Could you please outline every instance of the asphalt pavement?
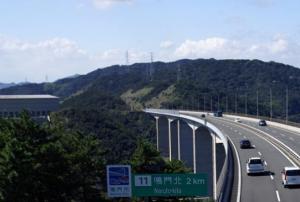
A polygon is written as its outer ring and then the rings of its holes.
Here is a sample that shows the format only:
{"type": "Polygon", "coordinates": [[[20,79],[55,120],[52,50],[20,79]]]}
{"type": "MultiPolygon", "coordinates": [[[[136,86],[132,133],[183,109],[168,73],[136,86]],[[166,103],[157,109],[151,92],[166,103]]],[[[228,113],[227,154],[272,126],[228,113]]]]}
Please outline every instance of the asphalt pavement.
{"type": "Polygon", "coordinates": [[[245,126],[244,124],[263,131],[268,134],[281,141],[289,147],[299,154],[300,150],[300,134],[275,127],[268,126],[264,127],[258,126],[258,123],[252,122],[247,122],[237,123],[226,118],[222,118],[208,117],[207,119],[221,130],[224,134],[228,135],[237,149],[240,161],[241,169],[241,202],[267,202],[282,201],[287,202],[300,201],[300,188],[283,188],[281,181],[281,171],[284,166],[293,166],[292,162],[270,142],[263,138],[257,131],[245,126]],[[265,163],[266,172],[261,175],[248,176],[246,172],[246,160],[251,157],[260,157],[264,159],[265,163]],[[254,147],[250,149],[240,149],[239,144],[241,139],[249,139],[254,147]]]}

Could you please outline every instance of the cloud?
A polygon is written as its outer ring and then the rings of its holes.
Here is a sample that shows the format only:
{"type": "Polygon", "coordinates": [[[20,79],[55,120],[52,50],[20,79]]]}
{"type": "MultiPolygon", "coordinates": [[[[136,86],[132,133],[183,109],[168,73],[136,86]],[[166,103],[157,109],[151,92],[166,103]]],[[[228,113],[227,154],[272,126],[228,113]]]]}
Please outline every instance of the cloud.
{"type": "Polygon", "coordinates": [[[280,38],[272,42],[269,46],[269,50],[273,53],[279,53],[284,52],[288,50],[288,45],[289,45],[287,41],[284,39],[280,39],[280,38]]]}
{"type": "Polygon", "coordinates": [[[43,81],[46,74],[52,80],[77,73],[85,73],[90,70],[93,65],[90,55],[84,50],[78,47],[78,46],[75,42],[65,38],[57,38],[36,42],[30,42],[22,41],[17,39],[0,36],[0,81],[10,82],[13,81],[23,81],[26,76],[31,81],[39,82],[43,81]]]}
{"type": "Polygon", "coordinates": [[[230,55],[234,55],[239,53],[241,48],[242,48],[239,42],[219,37],[211,37],[213,38],[200,39],[202,40],[195,41],[191,40],[187,40],[180,45],[180,46],[176,48],[175,52],[175,56],[180,57],[191,57],[195,58],[200,56],[205,57],[214,55],[218,57],[226,57],[230,52],[230,55]]]}
{"type": "Polygon", "coordinates": [[[164,41],[160,43],[160,47],[163,48],[167,48],[165,49],[170,48],[175,44],[171,41],[169,40],[168,40],[166,41],[164,41]]]}
{"type": "Polygon", "coordinates": [[[132,0],[92,0],[94,5],[98,8],[100,9],[104,9],[108,8],[117,4],[126,3],[130,3],[134,1],[132,0]]]}
{"type": "Polygon", "coordinates": [[[145,51],[138,50],[132,49],[124,51],[125,50],[117,49],[109,49],[111,50],[107,50],[94,55],[92,58],[96,63],[101,64],[107,65],[120,64],[125,64],[126,62],[126,53],[127,51],[128,55],[129,64],[137,63],[148,62],[150,61],[150,53],[145,51]]]}
{"type": "MultiPolygon", "coordinates": [[[[29,81],[36,82],[41,82],[45,80],[45,76],[47,75],[50,81],[76,74],[84,74],[96,69],[116,64],[125,64],[125,50],[117,49],[112,49],[100,51],[96,53],[91,53],[79,47],[79,45],[74,41],[64,38],[56,38],[33,42],[25,41],[13,38],[5,37],[0,35],[0,82],[24,81],[26,76],[29,81]]],[[[129,60],[130,64],[141,62],[150,62],[150,53],[148,52],[134,49],[129,49],[129,60]]]]}
{"type": "Polygon", "coordinates": [[[226,38],[218,37],[210,37],[205,39],[195,40],[186,40],[175,49],[173,53],[174,59],[189,58],[206,58],[229,59],[259,59],[269,61],[271,60],[285,63],[293,65],[300,67],[300,60],[298,56],[300,53],[300,47],[297,43],[292,41],[292,40],[279,35],[268,41],[251,42],[240,40],[235,40],[226,38]]]}
{"type": "Polygon", "coordinates": [[[75,42],[73,42],[65,38],[55,38],[36,43],[34,43],[24,42],[19,40],[1,37],[0,40],[0,51],[11,52],[17,53],[15,52],[23,53],[27,52],[36,53],[45,53],[53,55],[55,57],[61,57],[78,55],[82,55],[86,54],[86,52],[78,47],[75,42]]]}

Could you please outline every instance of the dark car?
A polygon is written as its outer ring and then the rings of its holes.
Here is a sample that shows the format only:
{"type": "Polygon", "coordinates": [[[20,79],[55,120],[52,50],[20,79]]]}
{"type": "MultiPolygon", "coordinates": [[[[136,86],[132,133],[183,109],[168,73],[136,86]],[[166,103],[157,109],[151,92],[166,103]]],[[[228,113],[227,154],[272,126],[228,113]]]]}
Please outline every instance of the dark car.
{"type": "Polygon", "coordinates": [[[216,111],[215,113],[214,111],[214,116],[217,117],[222,117],[223,115],[222,111],[216,111]]]}
{"type": "Polygon", "coordinates": [[[240,148],[243,148],[241,149],[246,148],[251,148],[252,147],[251,144],[250,140],[246,139],[244,139],[240,141],[240,148]]]}
{"type": "Polygon", "coordinates": [[[259,126],[267,126],[267,124],[265,120],[259,120],[259,126]]]}
{"type": "Polygon", "coordinates": [[[201,117],[204,118],[206,117],[205,114],[201,114],[201,117]]]}

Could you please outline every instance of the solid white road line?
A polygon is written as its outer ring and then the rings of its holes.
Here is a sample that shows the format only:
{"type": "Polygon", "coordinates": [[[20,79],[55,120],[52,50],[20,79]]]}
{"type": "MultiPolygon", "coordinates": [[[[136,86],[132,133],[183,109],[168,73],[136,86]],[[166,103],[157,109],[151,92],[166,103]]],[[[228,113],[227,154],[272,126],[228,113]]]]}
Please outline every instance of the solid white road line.
{"type": "Polygon", "coordinates": [[[278,190],[276,190],[276,194],[278,202],[280,202],[280,198],[278,190]]]}
{"type": "Polygon", "coordinates": [[[262,155],[261,152],[259,152],[257,153],[261,156],[262,155]]]}

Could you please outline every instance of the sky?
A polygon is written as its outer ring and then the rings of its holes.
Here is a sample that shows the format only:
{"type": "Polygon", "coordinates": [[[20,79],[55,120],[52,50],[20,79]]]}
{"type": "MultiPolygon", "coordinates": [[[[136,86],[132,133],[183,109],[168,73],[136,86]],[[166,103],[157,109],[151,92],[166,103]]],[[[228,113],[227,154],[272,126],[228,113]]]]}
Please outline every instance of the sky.
{"type": "Polygon", "coordinates": [[[154,61],[172,61],[187,58],[191,59],[202,58],[231,59],[259,59],[265,61],[274,61],[300,67],[300,0],[294,0],[28,0],[24,1],[16,0],[0,0],[0,82],[21,82],[25,81],[36,82],[52,81],[77,74],[85,74],[96,69],[116,64],[122,65],[127,64],[126,56],[128,52],[128,63],[150,62],[152,52],[154,61]]]}

